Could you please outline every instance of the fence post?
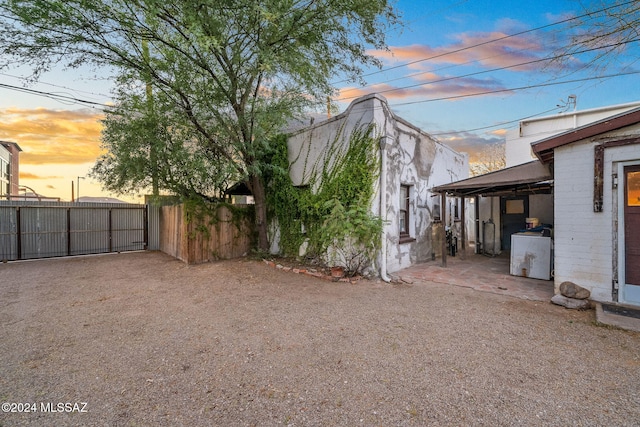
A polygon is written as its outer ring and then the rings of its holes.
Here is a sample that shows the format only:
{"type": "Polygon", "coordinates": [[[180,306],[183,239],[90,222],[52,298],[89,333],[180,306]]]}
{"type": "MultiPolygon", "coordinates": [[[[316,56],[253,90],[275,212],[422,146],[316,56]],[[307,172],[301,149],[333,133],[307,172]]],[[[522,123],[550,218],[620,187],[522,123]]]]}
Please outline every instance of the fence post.
{"type": "Polygon", "coordinates": [[[112,251],[112,210],[110,207],[108,210],[108,234],[109,244],[108,242],[109,248],[109,253],[113,252],[112,251]]]}
{"type": "Polygon", "coordinates": [[[67,256],[71,256],[71,219],[70,208],[66,208],[67,235],[67,256]]]}
{"type": "Polygon", "coordinates": [[[144,250],[147,250],[149,243],[149,226],[148,221],[149,217],[148,212],[148,204],[145,204],[144,208],[143,217],[143,225],[144,229],[143,236],[144,241],[143,246],[144,250]]]}
{"type": "Polygon", "coordinates": [[[22,251],[21,230],[21,216],[20,207],[16,207],[16,227],[17,249],[17,259],[20,260],[22,259],[22,251]]]}

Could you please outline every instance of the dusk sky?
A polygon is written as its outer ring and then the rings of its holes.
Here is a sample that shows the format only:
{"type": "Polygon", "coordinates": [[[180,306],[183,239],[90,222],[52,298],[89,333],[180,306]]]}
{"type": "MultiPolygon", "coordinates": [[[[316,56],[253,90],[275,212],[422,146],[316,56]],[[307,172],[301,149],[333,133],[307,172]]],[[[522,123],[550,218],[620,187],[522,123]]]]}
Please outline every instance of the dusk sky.
{"type": "MultiPolygon", "coordinates": [[[[533,116],[557,114],[570,95],[576,95],[578,110],[640,101],[640,88],[637,64],[628,58],[639,58],[637,42],[624,47],[626,62],[613,62],[600,74],[611,77],[592,79],[594,71],[584,68],[590,56],[575,57],[571,69],[562,70],[553,64],[539,61],[567,41],[567,24],[553,24],[585,13],[577,0],[536,1],[419,1],[400,0],[396,3],[406,25],[401,31],[387,35],[390,51],[372,51],[384,64],[382,71],[371,69],[366,72],[367,87],[357,87],[335,78],[340,91],[336,98],[342,111],[355,97],[376,91],[386,97],[395,113],[458,150],[468,152],[471,157],[486,144],[503,141],[506,130],[518,126],[518,120],[533,116]]],[[[20,160],[20,182],[47,196],[56,196],[68,201],[71,197],[71,182],[87,175],[99,152],[100,119],[103,109],[6,88],[4,85],[23,87],[24,69],[0,70],[0,140],[16,141],[23,150],[20,160]]],[[[109,103],[110,82],[101,80],[102,70],[56,71],[42,76],[40,83],[26,86],[32,90],[102,103],[109,103]]],[[[115,196],[101,191],[99,183],[86,177],[80,183],[80,196],[115,196]]],[[[140,199],[119,197],[134,202],[140,199]]]]}

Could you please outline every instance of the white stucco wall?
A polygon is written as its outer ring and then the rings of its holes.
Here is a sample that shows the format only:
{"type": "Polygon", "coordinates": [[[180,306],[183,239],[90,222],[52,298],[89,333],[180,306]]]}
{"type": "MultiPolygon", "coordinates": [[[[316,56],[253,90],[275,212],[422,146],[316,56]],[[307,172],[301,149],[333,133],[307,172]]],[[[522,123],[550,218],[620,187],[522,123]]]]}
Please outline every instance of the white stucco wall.
{"type": "MultiPolygon", "coordinates": [[[[331,159],[327,157],[331,143],[339,137],[344,143],[355,128],[372,123],[378,124],[377,131],[380,135],[384,135],[383,120],[379,120],[382,115],[380,100],[374,97],[368,97],[359,101],[355,100],[345,112],[330,119],[300,130],[290,135],[288,141],[288,155],[291,168],[289,173],[295,186],[308,185],[310,177],[313,176],[314,168],[321,171],[323,162],[331,159]]],[[[346,150],[346,145],[342,144],[346,150]]]]}
{"type": "MultiPolygon", "coordinates": [[[[289,158],[291,165],[290,175],[295,185],[308,185],[314,166],[327,161],[328,147],[340,132],[345,142],[355,128],[373,123],[384,148],[388,169],[382,188],[387,202],[385,207],[381,210],[381,185],[377,183],[373,200],[370,208],[373,213],[381,216],[388,221],[384,233],[387,243],[386,271],[392,273],[415,263],[430,259],[433,248],[432,225],[434,203],[439,203],[439,197],[433,197],[429,189],[439,185],[467,178],[469,169],[467,156],[456,152],[447,146],[440,143],[418,128],[393,114],[382,96],[370,95],[354,101],[345,112],[331,119],[294,133],[288,140],[289,158]],[[399,226],[400,185],[410,185],[410,235],[414,240],[400,244],[399,226]]],[[[382,260],[378,258],[377,269],[382,260]]]]}
{"type": "MultiPolygon", "coordinates": [[[[433,206],[440,203],[440,196],[430,191],[432,187],[463,179],[468,177],[468,157],[456,152],[449,147],[438,142],[419,129],[396,117],[389,117],[387,128],[387,135],[391,135],[391,142],[387,150],[389,170],[386,186],[387,210],[387,218],[390,222],[386,232],[388,241],[387,254],[387,268],[389,272],[394,272],[418,262],[423,262],[431,259],[432,252],[439,253],[441,248],[437,243],[434,248],[433,206]],[[410,204],[410,236],[416,241],[405,243],[400,243],[398,223],[399,205],[399,189],[401,185],[411,185],[410,204]]],[[[443,220],[449,217],[448,203],[443,212],[443,220]]]]}
{"type": "MultiPolygon", "coordinates": [[[[554,214],[555,218],[554,241],[555,245],[554,266],[556,287],[564,281],[571,281],[590,290],[594,299],[601,300],[610,300],[611,296],[612,243],[611,208],[597,214],[593,210],[594,143],[587,141],[572,144],[555,150],[554,159],[554,214]]],[[[610,191],[606,191],[605,198],[610,197],[610,191]]]]}
{"type": "MultiPolygon", "coordinates": [[[[613,264],[618,250],[614,246],[614,234],[617,230],[613,215],[617,210],[617,190],[612,190],[612,171],[616,169],[617,162],[635,160],[640,161],[640,150],[638,145],[606,148],[604,161],[603,212],[593,212],[594,172],[594,147],[598,142],[584,140],[554,149],[554,209],[555,225],[554,229],[555,253],[554,260],[556,293],[562,281],[571,281],[590,290],[592,299],[600,301],[612,301],[613,264]]],[[[598,136],[604,138],[616,135],[637,135],[640,131],[640,126],[626,128],[619,132],[598,136]]]]}

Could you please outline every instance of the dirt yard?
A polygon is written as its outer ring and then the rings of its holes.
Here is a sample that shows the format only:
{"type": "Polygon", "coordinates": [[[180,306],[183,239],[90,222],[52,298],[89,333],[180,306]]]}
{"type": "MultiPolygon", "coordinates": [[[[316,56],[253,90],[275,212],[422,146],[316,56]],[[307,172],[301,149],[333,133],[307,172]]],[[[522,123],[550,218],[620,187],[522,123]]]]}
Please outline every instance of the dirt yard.
{"type": "Polygon", "coordinates": [[[593,312],[575,312],[553,305],[427,282],[399,285],[363,280],[356,284],[334,283],[271,268],[260,261],[240,260],[190,266],[160,253],[132,253],[0,264],[0,425],[48,426],[276,426],[358,426],[449,425],[640,426],[640,334],[595,325],[593,312]]]}

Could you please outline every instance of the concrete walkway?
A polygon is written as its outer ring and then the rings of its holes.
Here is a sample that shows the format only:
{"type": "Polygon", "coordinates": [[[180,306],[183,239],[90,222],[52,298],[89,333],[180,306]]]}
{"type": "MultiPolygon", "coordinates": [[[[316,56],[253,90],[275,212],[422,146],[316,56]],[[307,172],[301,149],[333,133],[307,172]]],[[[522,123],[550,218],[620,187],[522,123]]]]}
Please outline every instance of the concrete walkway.
{"type": "Polygon", "coordinates": [[[459,256],[453,257],[447,257],[447,268],[441,267],[441,259],[415,265],[393,274],[406,282],[428,281],[472,288],[479,291],[496,293],[534,301],[550,301],[554,293],[554,285],[553,280],[549,281],[513,276],[509,274],[509,258],[508,253],[497,257],[489,257],[469,252],[464,260],[459,256]]]}

